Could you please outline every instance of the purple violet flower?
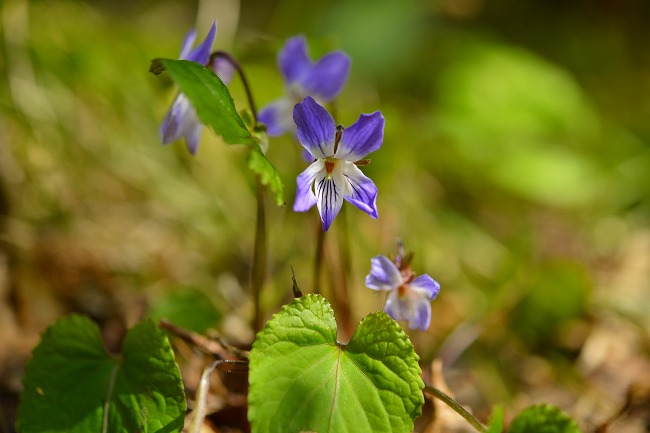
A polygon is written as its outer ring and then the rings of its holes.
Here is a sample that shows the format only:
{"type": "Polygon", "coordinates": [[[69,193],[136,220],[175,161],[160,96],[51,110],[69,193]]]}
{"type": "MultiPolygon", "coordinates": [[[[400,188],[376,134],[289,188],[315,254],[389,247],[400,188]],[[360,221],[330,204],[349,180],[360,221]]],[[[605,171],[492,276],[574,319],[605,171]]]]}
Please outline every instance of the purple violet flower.
{"type": "Polygon", "coordinates": [[[336,127],[334,120],[324,107],[315,102],[313,98],[308,97],[302,102],[297,104],[293,110],[293,115],[297,128],[298,139],[305,149],[313,156],[314,162],[298,176],[296,196],[293,209],[298,212],[308,211],[316,203],[320,214],[324,231],[328,230],[332,222],[340,210],[345,199],[375,219],[378,215],[376,205],[377,189],[372,180],[365,176],[357,166],[367,164],[369,160],[363,160],[366,155],[380,148],[383,140],[384,118],[380,111],[367,115],[362,113],[356,123],[345,129],[341,126],[336,127]]]}
{"type": "Polygon", "coordinates": [[[371,259],[371,269],[365,280],[365,284],[370,289],[389,292],[387,298],[384,310],[390,317],[397,321],[408,321],[410,328],[425,331],[429,326],[431,318],[431,307],[430,303],[437,295],[440,289],[439,283],[426,274],[416,277],[410,268],[408,261],[397,260],[399,267],[388,258],[382,255],[378,255],[371,259]]]}
{"type": "Polygon", "coordinates": [[[334,99],[342,89],[347,79],[349,73],[351,60],[345,53],[338,51],[327,54],[314,63],[308,56],[305,36],[296,36],[287,40],[278,56],[278,65],[284,78],[286,95],[263,108],[258,115],[258,120],[267,125],[267,132],[269,136],[278,136],[287,131],[295,131],[292,115],[294,106],[306,97],[311,96],[322,104],[334,99]]]}
{"type": "MultiPolygon", "coordinates": [[[[184,137],[188,149],[192,155],[196,153],[203,126],[190,102],[184,94],[179,93],[175,99],[160,128],[160,134],[163,144],[168,144],[184,137]]],[[[186,36],[181,47],[180,59],[192,61],[211,68],[226,85],[231,81],[234,71],[233,67],[222,59],[218,59],[208,66],[216,33],[216,20],[212,25],[205,40],[198,46],[192,50],[191,48],[196,38],[196,30],[191,30],[186,36]]]]}

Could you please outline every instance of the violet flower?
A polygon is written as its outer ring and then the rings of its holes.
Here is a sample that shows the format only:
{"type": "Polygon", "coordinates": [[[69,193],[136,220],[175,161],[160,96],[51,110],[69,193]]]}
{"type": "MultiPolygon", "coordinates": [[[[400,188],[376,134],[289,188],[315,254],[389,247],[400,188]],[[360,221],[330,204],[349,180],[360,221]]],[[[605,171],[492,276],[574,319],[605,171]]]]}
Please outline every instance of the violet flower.
{"type": "Polygon", "coordinates": [[[342,89],[348,77],[351,62],[349,57],[344,53],[340,51],[330,53],[319,59],[315,64],[308,56],[305,36],[296,36],[287,40],[278,56],[278,64],[285,81],[285,96],[269,104],[260,111],[258,119],[267,126],[267,132],[269,136],[278,136],[287,131],[295,131],[292,115],[294,106],[306,97],[311,96],[322,104],[334,99],[342,89]]]}
{"type": "MultiPolygon", "coordinates": [[[[184,94],[179,93],[166,116],[160,129],[160,134],[163,144],[168,144],[184,137],[188,149],[192,155],[196,153],[203,126],[190,102],[184,94]]],[[[193,61],[209,67],[218,75],[224,84],[228,84],[232,79],[235,70],[229,63],[222,59],[217,59],[209,65],[212,48],[216,34],[216,23],[214,21],[206,38],[202,43],[192,50],[191,48],[196,38],[196,30],[191,30],[186,36],[182,45],[180,59],[193,61]]]]}
{"type": "Polygon", "coordinates": [[[381,254],[371,259],[371,269],[365,280],[365,284],[370,289],[389,292],[387,298],[384,310],[390,317],[397,321],[408,321],[410,329],[426,330],[429,326],[431,318],[431,307],[430,303],[437,295],[440,289],[439,283],[426,274],[415,277],[408,263],[402,263],[398,260],[399,267],[389,259],[381,254]]]}
{"type": "Polygon", "coordinates": [[[315,160],[311,165],[298,176],[296,196],[293,209],[298,212],[305,212],[316,203],[320,214],[324,231],[328,230],[332,222],[340,210],[344,199],[351,203],[374,218],[378,216],[376,205],[377,189],[372,180],[365,176],[356,165],[366,165],[369,161],[363,159],[368,154],[380,148],[383,140],[384,118],[379,111],[367,115],[362,113],[356,123],[345,129],[341,126],[337,127],[331,115],[311,97],[307,97],[303,102],[297,104],[293,110],[293,115],[297,128],[297,135],[300,142],[315,160]]]}

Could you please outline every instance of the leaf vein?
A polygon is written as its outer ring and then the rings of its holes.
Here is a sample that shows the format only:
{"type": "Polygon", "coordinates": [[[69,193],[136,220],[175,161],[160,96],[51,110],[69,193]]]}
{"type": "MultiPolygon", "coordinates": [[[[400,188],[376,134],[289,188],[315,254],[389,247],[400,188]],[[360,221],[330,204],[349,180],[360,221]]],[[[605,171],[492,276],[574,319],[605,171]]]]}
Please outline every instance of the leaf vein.
{"type": "MultiPolygon", "coordinates": [[[[293,421],[295,417],[305,405],[311,401],[316,393],[320,387],[328,381],[334,371],[333,369],[329,374],[324,377],[324,378],[318,386],[314,386],[311,393],[303,400],[298,409],[294,411],[292,416],[286,424],[290,426],[293,421]]],[[[296,383],[301,377],[321,363],[328,359],[332,354],[324,357],[320,360],[313,364],[300,375],[292,381],[292,385],[296,383]]],[[[280,406],[284,401],[289,392],[287,392],[283,398],[280,406]]],[[[291,391],[291,386],[286,389],[291,391]]]]}
{"type": "Polygon", "coordinates": [[[108,433],[108,419],[110,407],[110,403],[115,383],[117,378],[117,374],[120,368],[120,364],[116,363],[111,372],[111,377],[110,375],[106,398],[104,404],[104,410],[102,426],[102,433],[108,433]]]}
{"type": "Polygon", "coordinates": [[[342,350],[339,348],[337,348],[337,361],[335,365],[335,373],[336,371],[334,382],[335,380],[334,387],[334,393],[332,401],[330,408],[330,414],[328,422],[328,426],[327,431],[330,432],[331,430],[332,419],[334,414],[334,410],[336,405],[339,387],[339,372],[341,369],[341,358],[342,350]]]}
{"type": "MultiPolygon", "coordinates": [[[[344,378],[350,387],[355,398],[359,406],[360,410],[360,411],[364,416],[366,420],[368,427],[371,428],[371,424],[367,414],[363,405],[360,400],[359,396],[351,382],[345,373],[345,371],[342,371],[343,375],[344,378]]],[[[374,383],[370,382],[373,386],[374,388],[374,383]]]]}

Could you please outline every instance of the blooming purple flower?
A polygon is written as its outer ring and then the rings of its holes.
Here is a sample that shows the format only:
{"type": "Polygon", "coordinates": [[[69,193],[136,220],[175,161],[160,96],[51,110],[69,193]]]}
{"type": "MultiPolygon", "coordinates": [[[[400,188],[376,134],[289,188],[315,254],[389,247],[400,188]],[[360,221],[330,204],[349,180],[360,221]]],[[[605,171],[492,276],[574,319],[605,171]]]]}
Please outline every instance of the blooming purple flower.
{"type": "Polygon", "coordinates": [[[298,212],[305,212],[316,203],[320,214],[324,231],[328,230],[332,222],[340,210],[344,199],[351,203],[374,218],[378,216],[376,205],[377,189],[373,181],[364,175],[355,163],[368,163],[362,160],[366,155],[380,148],[383,140],[384,118],[379,111],[368,115],[362,114],[354,124],[345,129],[341,126],[337,127],[331,115],[311,97],[307,97],[303,102],[297,104],[293,111],[299,141],[315,160],[311,165],[298,176],[296,196],[293,209],[298,212]]]}
{"type": "MultiPolygon", "coordinates": [[[[188,149],[192,154],[196,153],[203,126],[190,102],[184,94],[179,93],[166,116],[160,129],[160,133],[163,144],[168,144],[184,137],[188,149]]],[[[191,30],[186,36],[182,45],[180,59],[196,62],[210,67],[226,85],[231,81],[234,71],[233,67],[222,59],[218,59],[208,66],[216,33],[216,22],[213,22],[210,30],[204,41],[194,49],[191,48],[196,38],[196,30],[191,30]]]]}
{"type": "Polygon", "coordinates": [[[386,313],[396,321],[408,321],[410,329],[426,330],[429,326],[431,317],[431,307],[430,303],[437,295],[440,289],[439,283],[426,274],[415,277],[408,264],[397,266],[389,259],[381,254],[371,259],[371,269],[365,280],[366,286],[370,289],[389,292],[384,309],[386,313]]]}
{"type": "Polygon", "coordinates": [[[278,66],[284,76],[286,96],[271,103],[261,110],[258,116],[259,121],[266,124],[268,136],[278,136],[287,131],[295,131],[292,115],[294,106],[308,95],[322,103],[329,102],[338,95],[346,81],[350,70],[350,58],[344,53],[339,51],[330,53],[322,57],[315,63],[311,61],[308,55],[306,41],[303,35],[288,39],[278,56],[278,66]]]}

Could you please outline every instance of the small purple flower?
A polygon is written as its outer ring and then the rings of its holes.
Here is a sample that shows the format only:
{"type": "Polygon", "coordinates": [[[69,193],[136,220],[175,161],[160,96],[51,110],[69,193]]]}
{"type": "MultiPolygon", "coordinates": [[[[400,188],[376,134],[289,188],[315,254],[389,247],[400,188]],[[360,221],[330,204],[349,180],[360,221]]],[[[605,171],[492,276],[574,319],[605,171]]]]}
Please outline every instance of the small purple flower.
{"type": "MultiPolygon", "coordinates": [[[[203,126],[185,94],[179,93],[166,116],[160,130],[161,139],[165,145],[184,137],[188,149],[192,155],[196,153],[203,126]]],[[[231,65],[219,58],[209,66],[208,64],[216,34],[216,22],[213,23],[205,41],[192,50],[191,48],[196,38],[196,30],[191,30],[186,36],[182,45],[180,59],[196,62],[210,67],[226,85],[231,81],[234,71],[231,65]]]]}
{"type": "Polygon", "coordinates": [[[345,129],[341,126],[337,127],[331,115],[311,97],[307,97],[303,102],[297,104],[293,110],[293,115],[297,128],[297,135],[300,142],[315,160],[309,167],[298,176],[296,196],[293,209],[298,212],[308,211],[316,203],[320,214],[324,231],[328,230],[332,222],[340,210],[344,199],[351,203],[374,218],[378,216],[376,205],[377,189],[373,181],[364,175],[356,164],[364,164],[369,161],[362,159],[368,154],[380,148],[383,140],[384,118],[379,111],[367,115],[362,113],[356,123],[345,129]]]}
{"type": "Polygon", "coordinates": [[[297,36],[288,39],[278,56],[278,65],[284,78],[286,94],[283,98],[276,100],[261,110],[258,116],[259,121],[267,125],[267,132],[269,136],[278,136],[287,131],[295,131],[292,115],[294,106],[308,96],[312,97],[322,103],[328,102],[335,98],[342,89],[348,77],[351,60],[345,53],[339,51],[330,53],[322,57],[315,63],[310,60],[307,51],[307,45],[304,36],[297,36]]]}
{"type": "Polygon", "coordinates": [[[396,321],[407,321],[411,329],[425,330],[429,327],[431,316],[431,307],[430,303],[437,295],[440,289],[439,283],[426,274],[415,277],[407,262],[398,266],[385,256],[379,255],[371,259],[371,269],[365,280],[366,286],[370,289],[389,292],[384,309],[386,313],[396,321]]]}

